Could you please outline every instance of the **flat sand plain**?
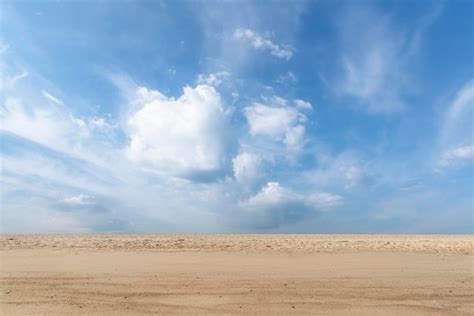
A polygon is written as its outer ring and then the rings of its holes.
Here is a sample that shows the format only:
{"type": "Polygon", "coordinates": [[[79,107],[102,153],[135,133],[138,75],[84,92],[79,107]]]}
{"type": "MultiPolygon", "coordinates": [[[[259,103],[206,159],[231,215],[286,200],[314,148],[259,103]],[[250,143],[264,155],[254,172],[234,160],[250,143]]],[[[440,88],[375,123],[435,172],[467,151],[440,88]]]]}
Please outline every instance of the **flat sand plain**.
{"type": "Polygon", "coordinates": [[[140,315],[144,314],[227,315],[239,314],[244,315],[474,315],[474,236],[415,235],[178,235],[4,235],[0,236],[0,315],[140,315]]]}

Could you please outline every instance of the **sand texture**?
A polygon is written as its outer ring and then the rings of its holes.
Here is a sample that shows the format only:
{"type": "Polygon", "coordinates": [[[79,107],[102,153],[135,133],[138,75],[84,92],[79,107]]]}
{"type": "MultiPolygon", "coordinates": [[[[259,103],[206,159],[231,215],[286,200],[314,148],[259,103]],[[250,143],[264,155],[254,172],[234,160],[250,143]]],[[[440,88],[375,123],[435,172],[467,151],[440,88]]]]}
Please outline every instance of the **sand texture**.
{"type": "Polygon", "coordinates": [[[406,235],[2,235],[0,239],[0,315],[142,315],[146,314],[209,315],[470,315],[474,315],[474,236],[406,235]]]}

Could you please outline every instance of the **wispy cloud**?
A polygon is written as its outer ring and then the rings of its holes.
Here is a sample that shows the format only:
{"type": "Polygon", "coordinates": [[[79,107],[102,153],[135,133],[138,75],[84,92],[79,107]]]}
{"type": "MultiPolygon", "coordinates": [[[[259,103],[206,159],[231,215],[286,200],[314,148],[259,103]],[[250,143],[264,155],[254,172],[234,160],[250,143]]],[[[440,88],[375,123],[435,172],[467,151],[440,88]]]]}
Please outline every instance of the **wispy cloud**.
{"type": "Polygon", "coordinates": [[[6,84],[11,87],[12,86],[14,85],[19,81],[23,79],[28,77],[28,75],[29,75],[27,71],[23,70],[20,74],[14,76],[8,80],[6,84]]]}
{"type": "Polygon", "coordinates": [[[46,91],[42,90],[41,92],[44,97],[48,100],[58,105],[64,105],[63,101],[55,97],[46,91]]]}
{"type": "Polygon", "coordinates": [[[474,80],[471,80],[462,87],[457,92],[455,98],[449,106],[446,115],[444,129],[444,133],[450,133],[455,126],[457,120],[459,120],[465,114],[464,111],[472,109],[474,100],[474,80]]]}
{"type": "Polygon", "coordinates": [[[298,81],[298,80],[296,76],[292,71],[288,71],[287,73],[280,75],[276,81],[276,82],[287,86],[292,84],[296,84],[298,81]]]}
{"type": "Polygon", "coordinates": [[[471,80],[459,89],[451,102],[448,106],[443,116],[439,138],[439,152],[436,165],[436,169],[444,169],[450,167],[462,166],[473,163],[474,147],[473,141],[474,107],[474,80],[471,80]]]}
{"type": "Polygon", "coordinates": [[[233,36],[237,39],[244,39],[249,41],[255,49],[259,49],[266,50],[270,51],[271,55],[281,59],[289,60],[293,56],[295,49],[288,45],[279,45],[274,43],[269,39],[263,37],[254,30],[248,29],[239,28],[235,30],[233,36]]]}
{"type": "Polygon", "coordinates": [[[336,155],[326,152],[319,147],[316,152],[317,167],[307,172],[306,176],[308,180],[319,188],[332,189],[339,189],[343,188],[347,190],[354,188],[361,184],[367,176],[367,163],[355,154],[351,152],[343,152],[336,155]]]}
{"type": "Polygon", "coordinates": [[[422,38],[431,26],[431,25],[435,23],[438,18],[442,15],[444,7],[444,1],[433,2],[435,3],[432,9],[428,11],[425,15],[420,18],[416,27],[412,34],[410,41],[408,45],[408,54],[416,54],[419,52],[422,40],[422,38]]]}
{"type": "Polygon", "coordinates": [[[463,165],[474,162],[474,145],[466,145],[468,146],[463,146],[455,148],[449,151],[443,153],[438,163],[438,167],[447,167],[463,165]]]}
{"type": "Polygon", "coordinates": [[[7,98],[2,109],[2,114],[0,117],[1,129],[39,143],[46,146],[57,149],[67,151],[72,147],[70,142],[75,142],[79,140],[81,135],[86,135],[85,122],[79,119],[72,117],[68,117],[68,115],[60,110],[50,107],[41,107],[31,108],[24,104],[23,100],[16,98],[7,98]]]}
{"type": "Polygon", "coordinates": [[[422,36],[441,14],[443,5],[436,5],[434,9],[421,18],[420,23],[414,27],[406,30],[396,23],[390,15],[372,6],[365,6],[351,7],[345,10],[341,16],[339,24],[339,32],[340,44],[342,48],[340,56],[340,63],[342,71],[335,86],[337,92],[355,99],[361,108],[366,108],[370,113],[388,114],[402,111],[407,105],[407,97],[414,91],[413,86],[416,79],[410,70],[411,64],[420,48],[422,36]]]}
{"type": "Polygon", "coordinates": [[[403,72],[403,35],[398,33],[387,17],[371,8],[359,8],[355,10],[346,11],[341,20],[340,27],[340,38],[342,42],[342,51],[341,60],[343,72],[337,87],[342,93],[355,98],[371,112],[386,113],[401,110],[404,105],[402,89],[403,84],[406,79],[403,72]]]}

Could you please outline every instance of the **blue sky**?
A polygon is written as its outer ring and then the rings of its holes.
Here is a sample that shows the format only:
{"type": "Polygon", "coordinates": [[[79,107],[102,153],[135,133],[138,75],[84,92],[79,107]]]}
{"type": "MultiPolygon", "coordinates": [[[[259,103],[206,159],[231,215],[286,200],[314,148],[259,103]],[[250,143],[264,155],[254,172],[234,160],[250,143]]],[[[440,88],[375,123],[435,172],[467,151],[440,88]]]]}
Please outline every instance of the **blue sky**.
{"type": "Polygon", "coordinates": [[[0,114],[1,192],[1,230],[5,232],[288,232],[357,233],[473,233],[473,160],[474,54],[473,1],[449,1],[131,1],[3,1],[1,5],[0,34],[1,103],[0,114]]]}

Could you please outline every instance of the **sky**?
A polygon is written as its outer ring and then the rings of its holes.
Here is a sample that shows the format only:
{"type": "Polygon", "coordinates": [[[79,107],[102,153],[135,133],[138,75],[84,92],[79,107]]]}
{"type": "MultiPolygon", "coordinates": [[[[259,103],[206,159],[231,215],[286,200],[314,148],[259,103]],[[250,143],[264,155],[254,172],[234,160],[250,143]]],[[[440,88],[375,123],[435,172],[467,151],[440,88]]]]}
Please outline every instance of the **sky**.
{"type": "Polygon", "coordinates": [[[176,232],[381,233],[473,233],[474,87],[474,2],[466,0],[440,1],[45,1],[4,1],[0,5],[0,168],[0,230],[5,233],[176,232]]]}

